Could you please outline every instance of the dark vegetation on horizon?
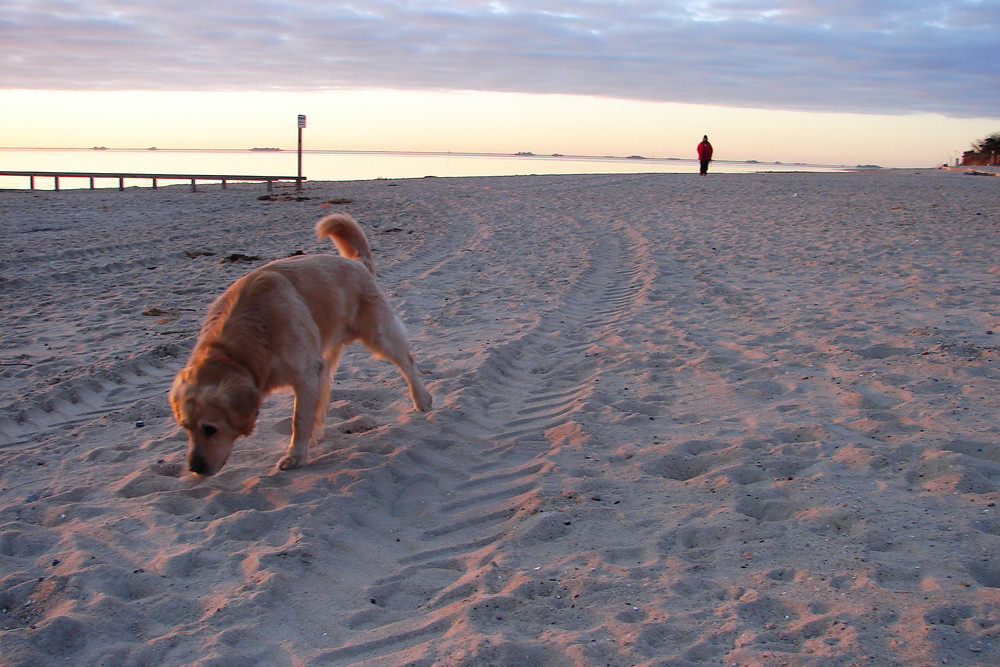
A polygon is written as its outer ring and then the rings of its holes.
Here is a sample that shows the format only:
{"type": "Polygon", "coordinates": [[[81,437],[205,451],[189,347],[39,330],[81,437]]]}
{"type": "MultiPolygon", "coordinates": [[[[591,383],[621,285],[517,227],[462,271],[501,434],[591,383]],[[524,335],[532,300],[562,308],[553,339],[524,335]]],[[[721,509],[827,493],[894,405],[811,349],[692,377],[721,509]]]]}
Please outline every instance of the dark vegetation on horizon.
{"type": "Polygon", "coordinates": [[[986,138],[978,142],[972,144],[972,149],[963,153],[962,160],[962,164],[968,166],[984,166],[1000,164],[1000,132],[995,132],[986,138]]]}

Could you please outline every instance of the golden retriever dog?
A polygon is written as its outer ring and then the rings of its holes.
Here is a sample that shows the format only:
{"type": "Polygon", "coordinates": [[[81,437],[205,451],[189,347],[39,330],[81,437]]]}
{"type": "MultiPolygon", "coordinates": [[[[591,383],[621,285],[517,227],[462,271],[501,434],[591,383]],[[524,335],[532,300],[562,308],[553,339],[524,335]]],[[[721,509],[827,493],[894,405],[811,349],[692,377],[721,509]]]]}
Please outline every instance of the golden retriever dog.
{"type": "Polygon", "coordinates": [[[395,362],[405,377],[415,409],[429,411],[433,402],[418,376],[404,326],[395,315],[376,282],[374,262],[366,236],[356,221],[348,215],[336,214],[321,219],[316,226],[317,238],[330,237],[341,255],[300,256],[273,261],[237,280],[212,304],[186,367],[175,378],[169,398],[176,419],[189,435],[187,465],[191,472],[208,477],[222,469],[238,437],[251,434],[263,399],[272,392],[289,387],[294,393],[294,409],[291,441],[277,468],[287,470],[305,464],[310,443],[322,428],[332,378],[345,347],[358,339],[377,357],[395,362]]]}

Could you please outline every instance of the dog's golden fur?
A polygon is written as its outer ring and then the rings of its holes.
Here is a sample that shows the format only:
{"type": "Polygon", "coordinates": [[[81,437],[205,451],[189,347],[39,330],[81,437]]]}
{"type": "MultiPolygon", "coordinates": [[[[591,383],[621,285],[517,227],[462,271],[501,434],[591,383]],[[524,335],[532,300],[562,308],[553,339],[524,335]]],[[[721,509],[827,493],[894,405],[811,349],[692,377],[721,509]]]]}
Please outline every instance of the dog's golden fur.
{"type": "Polygon", "coordinates": [[[225,464],[237,438],[252,433],[261,401],[270,393],[289,386],[295,394],[292,437],[288,449],[277,465],[284,471],[306,463],[309,444],[322,427],[332,378],[345,347],[358,339],[377,357],[394,361],[406,379],[415,408],[424,411],[431,409],[432,400],[419,378],[403,327],[376,283],[374,263],[366,237],[357,222],[348,215],[338,214],[323,218],[315,227],[318,238],[331,237],[341,255],[302,256],[274,261],[237,280],[211,306],[187,365],[176,377],[169,397],[175,417],[189,435],[188,470],[201,475],[213,475],[225,464]]]}

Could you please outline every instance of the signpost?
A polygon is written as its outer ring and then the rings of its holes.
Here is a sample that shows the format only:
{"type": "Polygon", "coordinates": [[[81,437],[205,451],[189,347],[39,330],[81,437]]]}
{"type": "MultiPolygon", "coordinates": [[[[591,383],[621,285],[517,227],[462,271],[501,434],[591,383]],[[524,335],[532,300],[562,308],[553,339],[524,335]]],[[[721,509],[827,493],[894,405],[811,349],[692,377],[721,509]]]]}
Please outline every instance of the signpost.
{"type": "Polygon", "coordinates": [[[300,114],[298,117],[298,146],[297,157],[298,167],[296,183],[296,189],[297,191],[302,189],[302,131],[306,126],[306,115],[300,114]]]}

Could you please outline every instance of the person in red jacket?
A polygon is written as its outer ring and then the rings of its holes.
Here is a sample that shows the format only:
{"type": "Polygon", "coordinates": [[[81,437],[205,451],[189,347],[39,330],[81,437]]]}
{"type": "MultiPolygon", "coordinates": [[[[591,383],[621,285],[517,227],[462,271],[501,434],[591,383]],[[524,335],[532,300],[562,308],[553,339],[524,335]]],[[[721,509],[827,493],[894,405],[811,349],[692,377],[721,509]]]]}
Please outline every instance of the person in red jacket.
{"type": "Polygon", "coordinates": [[[704,135],[702,142],[698,144],[697,149],[698,158],[700,162],[700,173],[702,176],[707,175],[709,163],[712,159],[713,152],[713,148],[706,135],[704,135]]]}

